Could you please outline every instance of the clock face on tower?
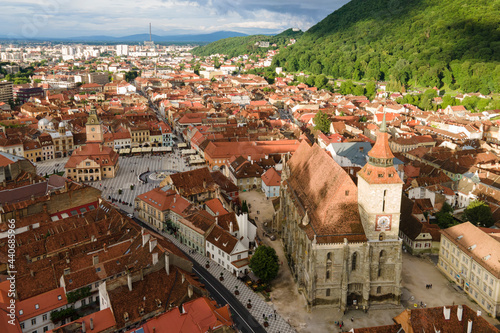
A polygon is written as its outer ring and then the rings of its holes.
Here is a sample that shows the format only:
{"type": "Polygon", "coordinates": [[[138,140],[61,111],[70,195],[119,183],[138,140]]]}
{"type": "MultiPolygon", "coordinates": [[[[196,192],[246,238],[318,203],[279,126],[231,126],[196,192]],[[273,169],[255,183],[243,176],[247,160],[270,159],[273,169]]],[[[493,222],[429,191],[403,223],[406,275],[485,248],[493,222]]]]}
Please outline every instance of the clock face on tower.
{"type": "Polygon", "coordinates": [[[95,131],[95,128],[93,127],[92,126],[91,131],[95,131]]]}
{"type": "Polygon", "coordinates": [[[391,229],[391,215],[377,215],[376,217],[375,226],[375,230],[378,231],[390,231],[391,229]]]}

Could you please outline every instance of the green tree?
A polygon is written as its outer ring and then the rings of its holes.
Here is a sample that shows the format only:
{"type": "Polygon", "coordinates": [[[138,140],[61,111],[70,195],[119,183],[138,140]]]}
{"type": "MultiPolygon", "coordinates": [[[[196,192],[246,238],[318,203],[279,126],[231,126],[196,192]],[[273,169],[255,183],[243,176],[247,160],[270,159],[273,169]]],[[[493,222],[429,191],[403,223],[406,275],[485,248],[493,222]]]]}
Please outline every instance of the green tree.
{"type": "Polygon", "coordinates": [[[351,80],[347,80],[347,81],[341,83],[340,88],[340,93],[345,95],[349,94],[353,94],[355,86],[351,80]]]}
{"type": "Polygon", "coordinates": [[[365,88],[363,86],[359,85],[357,86],[355,86],[354,91],[353,90],[354,95],[359,96],[364,96],[365,94],[365,88]]]}
{"type": "Polygon", "coordinates": [[[252,269],[253,273],[263,281],[268,282],[272,280],[277,276],[279,269],[278,257],[275,250],[272,247],[264,245],[260,245],[255,252],[250,261],[249,267],[252,269]]]}
{"type": "Polygon", "coordinates": [[[493,225],[494,223],[491,210],[487,203],[483,201],[479,200],[473,200],[468,206],[465,210],[463,215],[463,219],[467,220],[476,225],[489,227],[493,225]]]}
{"type": "Polygon", "coordinates": [[[315,87],[319,88],[317,89],[321,89],[325,88],[328,83],[328,81],[327,77],[323,74],[316,76],[315,81],[315,87]]]}
{"type": "Polygon", "coordinates": [[[246,201],[245,200],[242,202],[241,209],[242,213],[248,213],[249,211],[249,209],[246,201]]]}
{"type": "Polygon", "coordinates": [[[328,117],[329,116],[321,111],[317,111],[319,112],[315,115],[314,120],[315,128],[326,134],[330,132],[330,126],[331,122],[328,117]]]}
{"type": "Polygon", "coordinates": [[[436,213],[436,217],[438,226],[442,229],[444,229],[448,228],[457,224],[457,222],[453,216],[452,214],[453,210],[453,209],[449,204],[445,202],[442,207],[440,211],[436,213]]]}
{"type": "Polygon", "coordinates": [[[376,83],[373,81],[371,81],[367,83],[365,88],[366,90],[366,96],[371,100],[375,97],[376,93],[376,83]]]}

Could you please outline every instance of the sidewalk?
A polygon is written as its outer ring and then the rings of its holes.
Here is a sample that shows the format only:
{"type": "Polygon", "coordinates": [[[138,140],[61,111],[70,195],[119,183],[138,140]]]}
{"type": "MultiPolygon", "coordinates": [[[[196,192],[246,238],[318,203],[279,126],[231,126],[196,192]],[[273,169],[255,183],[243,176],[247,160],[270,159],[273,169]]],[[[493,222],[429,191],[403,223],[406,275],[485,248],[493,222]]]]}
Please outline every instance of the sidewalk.
{"type": "Polygon", "coordinates": [[[190,248],[182,244],[172,236],[165,233],[161,234],[172,241],[176,246],[182,250],[189,256],[195,260],[204,267],[208,259],[210,262],[210,268],[206,270],[216,278],[220,278],[220,272],[224,273],[224,279],[221,283],[231,292],[234,292],[236,285],[240,293],[236,298],[245,306],[247,305],[249,299],[251,300],[252,308],[248,310],[252,315],[262,326],[267,332],[279,333],[296,332],[276,311],[276,318],[275,315],[274,307],[272,302],[267,303],[260,295],[249,288],[246,284],[239,280],[232,274],[210,259],[198,253],[193,254],[189,254],[190,248]],[[266,329],[263,325],[263,315],[271,318],[268,321],[269,325],[266,329]]]}

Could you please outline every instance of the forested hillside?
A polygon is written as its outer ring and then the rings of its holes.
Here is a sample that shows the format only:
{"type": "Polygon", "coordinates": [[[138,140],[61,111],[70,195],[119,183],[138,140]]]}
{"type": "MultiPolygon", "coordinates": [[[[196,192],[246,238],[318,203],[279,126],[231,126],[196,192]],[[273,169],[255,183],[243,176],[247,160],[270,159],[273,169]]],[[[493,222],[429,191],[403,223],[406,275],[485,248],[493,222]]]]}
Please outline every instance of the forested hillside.
{"type": "Polygon", "coordinates": [[[295,45],[283,49],[274,59],[273,65],[283,67],[287,71],[304,71],[314,74],[324,73],[329,76],[358,80],[369,79],[392,81],[395,86],[445,86],[452,89],[460,89],[464,91],[488,93],[491,91],[500,92],[500,0],[353,0],[305,32],[295,45]]]}
{"type": "Polygon", "coordinates": [[[293,31],[292,29],[288,29],[279,34],[274,36],[262,35],[256,35],[241,37],[228,38],[217,41],[204,46],[198,47],[192,50],[192,54],[199,56],[208,56],[212,54],[224,54],[230,57],[246,54],[262,55],[266,54],[269,49],[276,49],[287,44],[291,38],[298,38],[304,33],[301,31],[293,31]],[[275,43],[278,46],[266,48],[256,45],[257,42],[268,42],[271,44],[275,43]]]}

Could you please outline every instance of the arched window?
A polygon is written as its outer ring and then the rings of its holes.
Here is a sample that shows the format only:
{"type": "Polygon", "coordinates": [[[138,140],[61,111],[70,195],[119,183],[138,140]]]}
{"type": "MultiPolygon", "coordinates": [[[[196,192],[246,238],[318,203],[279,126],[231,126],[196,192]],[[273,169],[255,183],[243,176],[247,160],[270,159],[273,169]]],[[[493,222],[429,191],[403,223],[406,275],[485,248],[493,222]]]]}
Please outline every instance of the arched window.
{"type": "Polygon", "coordinates": [[[385,261],[386,257],[386,252],[385,250],[381,250],[379,256],[379,262],[385,261]]]}
{"type": "Polygon", "coordinates": [[[385,235],[383,232],[379,234],[379,241],[383,241],[385,239],[385,235]]]}
{"type": "Polygon", "coordinates": [[[351,269],[353,272],[356,268],[357,257],[357,253],[355,253],[357,252],[353,253],[352,258],[352,264],[351,269]]]}
{"type": "Polygon", "coordinates": [[[377,287],[377,294],[380,294],[381,292],[381,287],[379,287],[381,286],[377,287]]]}
{"type": "Polygon", "coordinates": [[[382,212],[385,212],[385,203],[387,192],[387,190],[384,190],[383,195],[382,210],[382,212]]]}
{"type": "Polygon", "coordinates": [[[330,271],[327,270],[326,273],[326,280],[329,280],[330,278],[330,271]]]}
{"type": "Polygon", "coordinates": [[[332,264],[333,256],[332,252],[328,252],[330,253],[327,253],[326,264],[327,267],[330,267],[332,264]]]}

